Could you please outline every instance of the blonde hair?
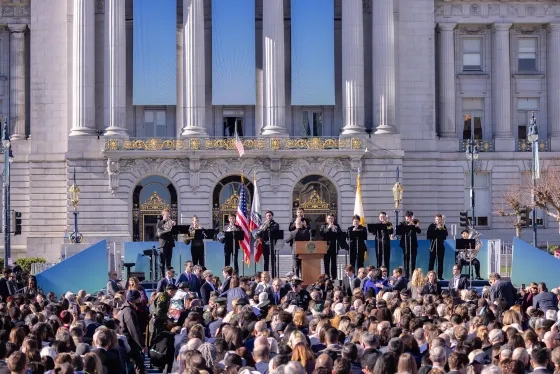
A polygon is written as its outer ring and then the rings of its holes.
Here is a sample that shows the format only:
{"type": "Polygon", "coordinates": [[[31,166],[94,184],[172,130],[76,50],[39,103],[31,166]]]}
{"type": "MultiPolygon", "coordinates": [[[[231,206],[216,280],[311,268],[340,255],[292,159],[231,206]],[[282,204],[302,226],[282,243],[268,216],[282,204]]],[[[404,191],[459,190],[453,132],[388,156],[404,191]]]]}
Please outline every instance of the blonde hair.
{"type": "Polygon", "coordinates": [[[412,275],[411,281],[411,285],[414,287],[423,287],[425,283],[425,280],[421,268],[416,268],[418,269],[415,269],[412,275]]]}
{"type": "Polygon", "coordinates": [[[437,283],[437,275],[435,271],[433,270],[429,270],[431,271],[428,271],[425,278],[425,282],[427,283],[429,279],[429,275],[432,274],[434,275],[434,278],[437,283]]]}

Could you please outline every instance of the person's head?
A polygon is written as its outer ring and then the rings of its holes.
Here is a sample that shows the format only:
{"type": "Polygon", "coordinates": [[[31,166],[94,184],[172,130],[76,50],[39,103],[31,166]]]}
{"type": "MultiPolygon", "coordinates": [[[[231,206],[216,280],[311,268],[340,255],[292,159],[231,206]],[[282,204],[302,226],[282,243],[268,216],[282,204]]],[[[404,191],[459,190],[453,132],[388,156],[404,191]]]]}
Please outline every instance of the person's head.
{"type": "Polygon", "coordinates": [[[469,237],[469,230],[468,230],[464,229],[466,230],[461,231],[461,235],[462,239],[468,239],[469,237]]]}
{"type": "Polygon", "coordinates": [[[11,373],[25,373],[27,364],[27,357],[23,352],[17,351],[15,352],[14,352],[9,356],[7,361],[8,367],[11,373]]]}
{"type": "Polygon", "coordinates": [[[469,363],[469,359],[468,359],[467,355],[460,353],[456,352],[452,352],[449,356],[448,361],[449,368],[450,370],[461,371],[465,369],[469,363]]]}
{"type": "Polygon", "coordinates": [[[274,217],[274,213],[271,211],[267,211],[265,214],[265,216],[266,220],[271,221],[274,217]]]}
{"type": "Polygon", "coordinates": [[[192,272],[194,266],[192,261],[185,261],[184,266],[185,270],[190,273],[191,272],[192,272]]]}
{"type": "Polygon", "coordinates": [[[382,223],[386,223],[387,219],[387,217],[386,212],[382,211],[379,214],[379,221],[382,223]]]}
{"type": "Polygon", "coordinates": [[[349,264],[344,267],[345,272],[346,276],[349,276],[354,275],[354,268],[351,264],[349,264]]]}
{"type": "Polygon", "coordinates": [[[315,369],[322,367],[325,368],[329,369],[329,371],[333,371],[333,361],[330,355],[323,353],[318,356],[315,362],[315,369]]]}
{"type": "Polygon", "coordinates": [[[393,270],[393,276],[396,280],[397,279],[401,277],[402,277],[403,273],[403,269],[399,267],[394,269],[393,270]]]}
{"type": "Polygon", "coordinates": [[[350,360],[344,357],[340,357],[335,360],[333,366],[332,374],[351,374],[351,364],[350,360]]]}
{"type": "Polygon", "coordinates": [[[355,227],[359,226],[360,224],[361,219],[359,215],[354,215],[352,218],[352,222],[355,227]]]}
{"type": "Polygon", "coordinates": [[[461,275],[461,266],[457,264],[455,264],[454,263],[452,272],[454,277],[457,277],[461,275]]]}
{"type": "Polygon", "coordinates": [[[335,219],[333,214],[331,214],[329,213],[326,218],[327,223],[330,225],[334,224],[335,219]]]}
{"type": "Polygon", "coordinates": [[[426,278],[428,283],[435,283],[437,281],[437,277],[435,271],[432,270],[428,272],[426,278]]]}
{"type": "Polygon", "coordinates": [[[236,216],[235,214],[231,214],[228,216],[228,220],[230,225],[234,225],[236,222],[236,216]]]}
{"type": "Polygon", "coordinates": [[[393,374],[397,372],[397,360],[396,356],[392,353],[384,353],[377,358],[373,371],[373,373],[378,374],[393,374]]]}
{"type": "Polygon", "coordinates": [[[443,216],[439,213],[435,215],[435,217],[434,221],[437,226],[438,224],[438,226],[443,224],[443,216]]]}
{"type": "Polygon", "coordinates": [[[213,283],[214,279],[214,277],[212,271],[208,270],[207,270],[203,272],[203,278],[209,283],[213,283]]]}
{"type": "Polygon", "coordinates": [[[546,284],[544,282],[540,282],[538,285],[538,291],[541,292],[548,292],[548,290],[546,284]]]}
{"type": "Polygon", "coordinates": [[[532,350],[531,355],[531,364],[533,368],[540,367],[545,367],[548,365],[550,358],[548,350],[545,348],[536,348],[532,350]]]}
{"type": "Polygon", "coordinates": [[[169,209],[165,208],[164,208],[161,213],[163,219],[166,220],[169,218],[170,214],[170,213],[169,209]]]}
{"type": "Polygon", "coordinates": [[[282,282],[279,278],[275,278],[272,283],[272,286],[273,292],[279,292],[282,286],[282,282]]]}
{"type": "Polygon", "coordinates": [[[129,289],[133,289],[138,290],[140,286],[140,282],[138,278],[134,277],[130,277],[128,283],[129,289]]]}
{"type": "Polygon", "coordinates": [[[224,277],[225,278],[231,277],[233,274],[233,268],[230,266],[225,266],[222,271],[222,274],[224,277]]]}
{"type": "Polygon", "coordinates": [[[499,273],[493,272],[494,273],[490,273],[489,278],[489,283],[492,285],[498,281],[499,281],[501,277],[499,273]]]}
{"type": "Polygon", "coordinates": [[[303,218],[305,214],[305,212],[303,208],[299,207],[296,211],[296,217],[303,218]]]}
{"type": "Polygon", "coordinates": [[[521,361],[526,368],[529,364],[530,358],[528,351],[524,348],[515,348],[512,354],[512,359],[521,361]]]}
{"type": "Polygon", "coordinates": [[[405,218],[406,222],[410,224],[414,218],[414,213],[411,211],[409,210],[405,212],[405,218]]]}
{"type": "Polygon", "coordinates": [[[111,280],[116,280],[118,279],[118,275],[117,272],[113,271],[109,271],[111,272],[108,272],[108,275],[111,280]]]}
{"type": "Polygon", "coordinates": [[[361,358],[361,363],[362,369],[364,374],[374,374],[374,368],[378,358],[380,355],[377,353],[370,353],[361,358]]]}
{"type": "Polygon", "coordinates": [[[168,267],[166,270],[166,277],[169,279],[173,278],[174,274],[175,274],[175,270],[171,267],[168,267]]]}
{"type": "Polygon", "coordinates": [[[199,223],[199,219],[196,215],[192,217],[192,224],[194,227],[198,227],[199,223]]]}
{"type": "Polygon", "coordinates": [[[102,374],[103,372],[103,367],[100,359],[98,355],[92,352],[91,352],[84,355],[83,360],[84,372],[88,373],[89,374],[102,374]]]}
{"type": "Polygon", "coordinates": [[[446,351],[445,347],[439,346],[430,349],[429,354],[430,359],[434,365],[435,366],[439,366],[443,367],[445,365],[446,361],[446,351]]]}

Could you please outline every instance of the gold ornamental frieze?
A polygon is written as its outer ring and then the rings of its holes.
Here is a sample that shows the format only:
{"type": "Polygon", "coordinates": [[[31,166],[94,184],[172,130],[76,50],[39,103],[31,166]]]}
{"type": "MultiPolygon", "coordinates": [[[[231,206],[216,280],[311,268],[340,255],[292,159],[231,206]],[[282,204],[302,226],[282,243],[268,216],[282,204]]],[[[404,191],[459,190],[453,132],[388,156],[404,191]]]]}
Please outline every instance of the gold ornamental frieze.
{"type": "Polygon", "coordinates": [[[329,209],[329,204],[321,198],[321,196],[316,192],[318,191],[314,190],[310,196],[305,202],[301,203],[300,207],[306,210],[322,210],[329,209]]]}
{"type": "Polygon", "coordinates": [[[154,191],[152,195],[148,198],[146,202],[141,204],[140,209],[140,211],[161,211],[164,209],[169,209],[169,205],[154,191]]]}

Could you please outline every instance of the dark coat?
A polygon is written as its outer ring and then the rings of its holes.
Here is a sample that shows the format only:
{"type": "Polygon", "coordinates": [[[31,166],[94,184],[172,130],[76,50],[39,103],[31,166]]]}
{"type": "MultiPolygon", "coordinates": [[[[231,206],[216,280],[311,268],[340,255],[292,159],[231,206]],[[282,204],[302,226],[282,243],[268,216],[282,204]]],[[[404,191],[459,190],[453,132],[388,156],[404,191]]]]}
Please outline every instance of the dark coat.
{"type": "Polygon", "coordinates": [[[491,286],[490,291],[490,299],[492,303],[496,299],[501,298],[505,300],[508,308],[514,305],[517,298],[517,291],[514,287],[511,282],[502,280],[498,280],[491,286]]]}
{"type": "Polygon", "coordinates": [[[99,357],[103,367],[107,370],[107,374],[121,374],[125,372],[125,370],[123,367],[121,359],[115,354],[102,348],[96,348],[91,351],[99,357]]]}
{"type": "Polygon", "coordinates": [[[213,292],[215,288],[211,287],[213,286],[207,282],[205,282],[200,288],[201,299],[203,303],[203,306],[208,305],[211,293],[212,292],[213,292]]]}
{"type": "Polygon", "coordinates": [[[176,283],[175,279],[172,278],[171,282],[168,282],[167,278],[163,278],[158,282],[157,287],[157,292],[165,292],[167,285],[176,283]]]}
{"type": "Polygon", "coordinates": [[[547,291],[543,291],[533,297],[533,306],[541,310],[546,313],[546,311],[551,309],[558,312],[558,300],[556,295],[552,293],[547,291]]]}
{"type": "Polygon", "coordinates": [[[344,277],[342,281],[342,289],[345,295],[350,296],[351,296],[353,291],[355,288],[359,288],[361,284],[361,279],[354,275],[354,276],[351,282],[350,281],[349,277],[345,276],[344,277]]]}
{"type": "Polygon", "coordinates": [[[404,249],[408,247],[411,248],[418,248],[418,244],[417,235],[421,233],[420,227],[407,225],[406,223],[402,222],[397,228],[397,235],[401,235],[400,242],[400,247],[404,249]]]}
{"type": "Polygon", "coordinates": [[[384,291],[397,291],[399,292],[405,289],[407,289],[408,285],[408,280],[403,276],[401,277],[400,277],[395,281],[393,285],[389,285],[383,288],[384,291]]]}
{"type": "Polygon", "coordinates": [[[421,295],[425,295],[429,294],[434,295],[440,295],[441,293],[441,287],[438,281],[434,283],[426,283],[422,289],[421,291],[421,295]]]}
{"type": "Polygon", "coordinates": [[[126,301],[120,309],[118,314],[118,318],[120,322],[123,329],[123,333],[127,338],[127,340],[133,340],[137,343],[139,347],[143,347],[145,344],[140,330],[136,312],[136,310],[126,301]]]}

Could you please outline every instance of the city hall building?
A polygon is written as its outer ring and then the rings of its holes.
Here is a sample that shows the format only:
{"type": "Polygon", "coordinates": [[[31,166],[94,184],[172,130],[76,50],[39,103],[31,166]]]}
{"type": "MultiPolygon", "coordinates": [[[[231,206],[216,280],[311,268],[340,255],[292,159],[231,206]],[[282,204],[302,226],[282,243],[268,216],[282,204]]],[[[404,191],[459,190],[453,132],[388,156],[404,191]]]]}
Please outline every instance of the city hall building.
{"type": "MultiPolygon", "coordinates": [[[[0,113],[8,120],[13,158],[11,165],[11,209],[22,212],[23,233],[12,238],[12,256],[39,256],[55,262],[75,225],[67,188],[75,182],[79,187],[79,230],[88,244],[105,238],[118,249],[125,242],[154,240],[157,217],[165,206],[178,221],[188,225],[195,214],[204,228],[218,228],[237,207],[241,183],[245,184],[249,206],[257,183],[263,212],[270,209],[286,234],[295,209],[302,206],[316,228],[331,211],[343,228],[351,225],[357,177],[359,172],[367,223],[374,223],[380,210],[396,220],[392,188],[399,174],[404,191],[399,213],[412,209],[424,233],[436,213],[444,213],[447,226],[459,223],[459,212],[470,207],[471,168],[464,151],[473,131],[481,154],[475,163],[476,226],[486,239],[499,238],[510,241],[515,232],[509,220],[494,214],[508,185],[519,183],[531,169],[531,145],[527,140],[529,121],[533,113],[539,127],[541,170],[560,165],[560,4],[556,1],[387,0],[227,0],[240,6],[231,10],[223,0],[157,0],[158,7],[149,10],[150,0],[0,0],[0,113]],[[246,152],[240,158],[235,143],[237,132],[246,152]]],[[[538,211],[539,244],[558,240],[558,223],[538,211]]],[[[529,229],[521,237],[530,239],[529,229]]]]}

